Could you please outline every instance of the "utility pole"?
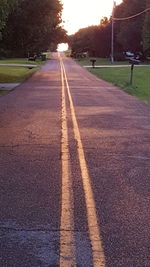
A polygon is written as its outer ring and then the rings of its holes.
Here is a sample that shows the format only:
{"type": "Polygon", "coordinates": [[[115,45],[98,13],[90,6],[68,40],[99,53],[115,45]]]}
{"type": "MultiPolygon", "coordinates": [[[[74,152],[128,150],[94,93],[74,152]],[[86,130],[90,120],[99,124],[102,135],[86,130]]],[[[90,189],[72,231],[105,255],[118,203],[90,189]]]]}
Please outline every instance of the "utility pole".
{"type": "Polygon", "coordinates": [[[111,39],[111,62],[113,65],[114,61],[114,13],[116,4],[115,0],[113,0],[113,4],[112,17],[112,24],[111,39]]]}

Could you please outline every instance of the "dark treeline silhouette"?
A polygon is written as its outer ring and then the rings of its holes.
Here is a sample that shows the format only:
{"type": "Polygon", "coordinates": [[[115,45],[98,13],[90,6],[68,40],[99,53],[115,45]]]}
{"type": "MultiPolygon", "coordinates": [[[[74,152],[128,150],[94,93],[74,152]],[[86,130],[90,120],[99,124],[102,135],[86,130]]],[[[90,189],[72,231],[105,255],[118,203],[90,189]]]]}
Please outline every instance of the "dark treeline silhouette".
{"type": "Polygon", "coordinates": [[[108,56],[110,52],[111,32],[111,25],[107,18],[104,18],[101,22],[101,26],[92,26],[82,29],[81,29],[76,33],[73,35],[69,37],[69,45],[71,46],[72,50],[73,53],[77,53],[86,52],[91,56],[95,56],[104,57],[108,56]]]}
{"type": "Polygon", "coordinates": [[[25,56],[33,54],[38,54],[48,49],[55,50],[58,43],[66,41],[66,32],[60,25],[61,21],[62,3],[58,0],[1,0],[0,13],[1,17],[0,24],[0,56],[25,56]]]}
{"type": "MultiPolygon", "coordinates": [[[[134,18],[122,21],[114,20],[114,49],[115,59],[120,60],[124,59],[123,52],[128,51],[141,55],[145,54],[149,55],[150,51],[150,10],[134,18]]],[[[93,57],[110,57],[111,51],[111,24],[112,18],[108,19],[105,17],[100,21],[100,25],[96,26],[91,26],[80,30],[73,35],[69,37],[69,44],[72,50],[72,55],[77,56],[86,52],[93,57]]],[[[140,12],[144,10],[150,6],[150,0],[124,0],[121,4],[115,7],[114,14],[114,18],[125,18],[131,16],[140,12]]]]}

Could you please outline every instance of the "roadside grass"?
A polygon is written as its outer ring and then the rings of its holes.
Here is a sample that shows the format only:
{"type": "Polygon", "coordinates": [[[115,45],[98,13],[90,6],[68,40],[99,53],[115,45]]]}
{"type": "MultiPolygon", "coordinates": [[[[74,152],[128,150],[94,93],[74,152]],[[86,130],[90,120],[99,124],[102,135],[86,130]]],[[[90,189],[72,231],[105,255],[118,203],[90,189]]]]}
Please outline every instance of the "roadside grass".
{"type": "Polygon", "coordinates": [[[8,93],[8,91],[6,90],[0,90],[0,96],[2,96],[8,93]]]}
{"type": "Polygon", "coordinates": [[[93,69],[94,68],[89,69],[89,71],[97,76],[97,77],[107,81],[121,88],[126,92],[134,96],[138,97],[138,98],[146,103],[150,103],[150,66],[146,66],[142,67],[143,66],[139,66],[134,68],[133,80],[133,84],[132,87],[129,83],[130,79],[130,67],[111,68],[107,68],[93,69]]]}
{"type": "Polygon", "coordinates": [[[41,59],[37,59],[36,61],[30,61],[26,58],[14,58],[10,59],[6,59],[0,60],[0,64],[26,64],[39,65],[43,64],[43,61],[39,60],[41,59]]]}
{"type": "Polygon", "coordinates": [[[36,71],[37,71],[38,68],[29,69],[25,67],[4,66],[0,66],[0,83],[17,83],[22,82],[30,76],[36,71]]]}
{"type": "MultiPolygon", "coordinates": [[[[46,62],[39,59],[38,59],[35,61],[30,61],[26,58],[9,58],[11,59],[6,59],[0,60],[0,64],[23,64],[26,65],[26,64],[30,65],[37,65],[37,67],[32,68],[34,69],[30,69],[27,67],[11,66],[7,66],[3,65],[3,66],[0,65],[0,83],[17,83],[22,82],[30,76],[35,72],[37,71],[39,66],[45,63],[46,62]]],[[[50,53],[45,53],[47,58],[50,58],[50,53]]]]}
{"type": "MultiPolygon", "coordinates": [[[[96,60],[95,66],[98,65],[96,66],[101,65],[112,65],[111,61],[107,58],[95,58],[96,60]]],[[[87,66],[92,65],[91,61],[89,60],[92,58],[88,58],[84,59],[76,59],[76,60],[79,64],[83,66],[87,66]]],[[[116,61],[115,60],[114,65],[126,65],[130,63],[127,61],[116,61]]]]}

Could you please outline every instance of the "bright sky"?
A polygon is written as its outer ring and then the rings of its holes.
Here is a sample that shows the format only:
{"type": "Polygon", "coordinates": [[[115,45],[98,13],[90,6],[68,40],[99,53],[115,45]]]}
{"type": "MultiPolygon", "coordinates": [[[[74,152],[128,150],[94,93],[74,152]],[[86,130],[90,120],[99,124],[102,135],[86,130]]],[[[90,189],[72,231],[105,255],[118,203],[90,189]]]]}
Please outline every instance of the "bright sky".
{"type": "MultiPolygon", "coordinates": [[[[68,32],[68,34],[72,34],[79,30],[81,28],[83,28],[92,25],[96,25],[100,23],[100,19],[105,16],[109,17],[111,15],[113,4],[113,0],[61,0],[61,3],[62,1],[64,7],[63,14],[64,27],[68,32]]],[[[121,0],[116,0],[116,3],[119,4],[123,1],[121,0]]]]}

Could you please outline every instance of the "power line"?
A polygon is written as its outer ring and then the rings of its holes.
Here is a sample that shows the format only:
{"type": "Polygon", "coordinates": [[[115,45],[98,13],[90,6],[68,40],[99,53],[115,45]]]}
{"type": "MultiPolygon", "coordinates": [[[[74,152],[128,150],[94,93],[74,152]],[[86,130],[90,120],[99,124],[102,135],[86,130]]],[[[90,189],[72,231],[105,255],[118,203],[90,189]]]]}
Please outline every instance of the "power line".
{"type": "Polygon", "coordinates": [[[136,17],[148,11],[150,11],[150,8],[148,8],[146,9],[141,12],[131,16],[123,18],[113,18],[113,20],[118,21],[122,21],[131,19],[136,17]]]}

